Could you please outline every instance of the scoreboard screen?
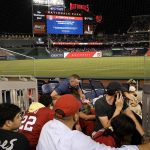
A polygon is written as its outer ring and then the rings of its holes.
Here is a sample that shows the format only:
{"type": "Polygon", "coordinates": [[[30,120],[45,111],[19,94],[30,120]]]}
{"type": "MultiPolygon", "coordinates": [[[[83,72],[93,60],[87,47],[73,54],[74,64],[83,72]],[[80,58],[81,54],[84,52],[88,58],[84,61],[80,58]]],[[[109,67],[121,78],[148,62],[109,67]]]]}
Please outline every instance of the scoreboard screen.
{"type": "Polygon", "coordinates": [[[47,33],[50,34],[71,34],[82,35],[83,33],[83,17],[79,16],[70,16],[54,15],[47,15],[46,17],[47,33]]]}

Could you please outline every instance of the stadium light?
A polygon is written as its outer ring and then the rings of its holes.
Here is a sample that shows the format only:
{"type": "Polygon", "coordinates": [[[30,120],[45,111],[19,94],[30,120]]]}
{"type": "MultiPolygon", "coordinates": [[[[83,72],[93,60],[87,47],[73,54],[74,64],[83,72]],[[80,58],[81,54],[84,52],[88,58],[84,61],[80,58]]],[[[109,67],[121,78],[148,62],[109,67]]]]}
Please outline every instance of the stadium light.
{"type": "Polygon", "coordinates": [[[33,3],[41,5],[45,5],[48,4],[48,0],[33,0],[33,3]]]}

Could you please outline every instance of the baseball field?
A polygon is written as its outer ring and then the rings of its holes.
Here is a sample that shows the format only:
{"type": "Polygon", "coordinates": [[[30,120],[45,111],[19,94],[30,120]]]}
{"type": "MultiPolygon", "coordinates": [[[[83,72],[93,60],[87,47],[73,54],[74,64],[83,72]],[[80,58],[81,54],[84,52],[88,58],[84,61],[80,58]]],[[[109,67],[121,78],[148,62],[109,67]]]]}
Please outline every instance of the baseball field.
{"type": "Polygon", "coordinates": [[[112,57],[90,58],[58,59],[38,59],[18,60],[4,61],[0,61],[0,75],[32,75],[38,77],[66,77],[70,75],[75,73],[80,75],[81,77],[88,78],[119,78],[139,78],[141,79],[150,78],[150,57],[146,56],[138,56],[140,57],[135,56],[131,57],[112,57]]]}

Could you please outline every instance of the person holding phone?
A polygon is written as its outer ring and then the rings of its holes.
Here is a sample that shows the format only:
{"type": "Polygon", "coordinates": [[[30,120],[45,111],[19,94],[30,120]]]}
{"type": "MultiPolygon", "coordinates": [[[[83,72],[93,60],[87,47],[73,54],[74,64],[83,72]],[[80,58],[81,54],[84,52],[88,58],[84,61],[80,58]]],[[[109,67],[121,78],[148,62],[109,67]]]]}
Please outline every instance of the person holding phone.
{"type": "MultiPolygon", "coordinates": [[[[124,100],[123,94],[124,94],[122,85],[118,82],[110,82],[108,86],[107,87],[107,91],[104,97],[101,98],[95,102],[96,121],[95,129],[96,133],[97,131],[107,129],[109,126],[110,128],[110,123],[112,119],[113,118],[121,113],[124,113],[131,118],[134,122],[136,126],[137,131],[138,131],[141,136],[144,136],[144,131],[142,127],[124,100]]],[[[140,143],[140,141],[137,142],[140,143]]]]}

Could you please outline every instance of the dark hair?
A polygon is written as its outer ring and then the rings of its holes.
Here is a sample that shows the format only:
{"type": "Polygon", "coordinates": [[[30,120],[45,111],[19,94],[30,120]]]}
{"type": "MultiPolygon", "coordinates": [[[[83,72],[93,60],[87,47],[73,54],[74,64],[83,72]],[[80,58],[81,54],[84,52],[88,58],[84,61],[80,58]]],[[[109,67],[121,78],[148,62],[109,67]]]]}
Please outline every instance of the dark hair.
{"type": "Polygon", "coordinates": [[[46,107],[47,107],[52,103],[52,99],[50,95],[48,94],[44,94],[40,96],[39,101],[39,102],[45,106],[46,107]]]}
{"type": "Polygon", "coordinates": [[[65,116],[64,110],[63,112],[61,109],[56,109],[55,112],[55,118],[60,119],[64,118],[65,116]]]}
{"type": "Polygon", "coordinates": [[[13,104],[3,103],[4,104],[0,104],[0,127],[4,127],[3,126],[7,120],[12,120],[12,122],[15,117],[21,110],[19,107],[13,104]]]}
{"type": "Polygon", "coordinates": [[[111,124],[113,131],[112,131],[109,129],[104,132],[104,135],[112,135],[114,138],[117,146],[121,146],[123,143],[127,144],[131,144],[132,136],[134,133],[136,129],[135,123],[134,122],[131,118],[124,114],[121,114],[115,117],[111,120],[111,124]]]}

